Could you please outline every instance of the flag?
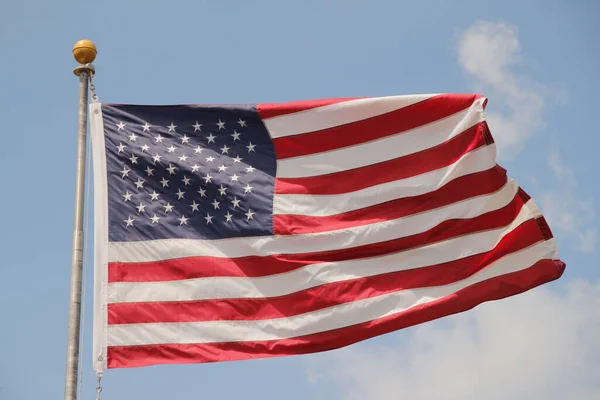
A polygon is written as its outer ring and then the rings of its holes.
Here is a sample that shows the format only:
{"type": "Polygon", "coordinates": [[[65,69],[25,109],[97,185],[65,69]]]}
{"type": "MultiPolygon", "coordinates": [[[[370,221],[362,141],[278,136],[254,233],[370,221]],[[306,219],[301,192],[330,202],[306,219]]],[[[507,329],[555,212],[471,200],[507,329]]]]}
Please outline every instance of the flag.
{"type": "Polygon", "coordinates": [[[561,277],[566,265],[558,257],[555,239],[534,200],[496,162],[496,148],[484,117],[486,97],[468,94],[439,94],[368,98],[334,99],[253,105],[169,105],[163,106],[90,104],[93,151],[95,220],[95,271],[94,354],[96,369],[146,366],[160,364],[215,362],[313,353],[342,347],[376,336],[471,309],[481,303],[514,295],[561,277]]]}

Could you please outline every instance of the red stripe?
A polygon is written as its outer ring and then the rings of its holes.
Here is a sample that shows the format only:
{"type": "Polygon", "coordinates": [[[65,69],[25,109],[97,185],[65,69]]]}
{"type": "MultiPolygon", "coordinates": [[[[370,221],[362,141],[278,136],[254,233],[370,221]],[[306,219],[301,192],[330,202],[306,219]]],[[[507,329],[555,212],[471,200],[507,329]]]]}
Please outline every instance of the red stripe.
{"type": "Polygon", "coordinates": [[[485,138],[480,131],[482,125],[478,124],[468,129],[462,133],[439,145],[422,151],[387,161],[359,168],[329,174],[310,177],[290,178],[276,178],[275,194],[338,194],[351,192],[384,183],[419,175],[449,166],[471,151],[487,145],[485,138]]]}
{"type": "Polygon", "coordinates": [[[452,115],[469,108],[480,96],[474,95],[452,94],[454,95],[439,95],[403,108],[391,112],[366,119],[318,131],[273,139],[277,159],[283,159],[317,153],[360,144],[407,131],[452,115]]]}
{"type": "Polygon", "coordinates": [[[111,262],[108,266],[108,282],[152,282],[222,276],[231,277],[258,277],[287,272],[308,265],[316,263],[341,261],[383,255],[445,240],[450,238],[486,230],[497,229],[508,225],[514,220],[525,203],[516,195],[506,207],[469,219],[459,219],[447,220],[424,232],[410,236],[377,243],[322,252],[266,256],[253,256],[236,258],[202,257],[192,257],[144,263],[133,263],[111,262]]]}
{"type": "Polygon", "coordinates": [[[309,289],[278,297],[257,299],[229,299],[177,302],[117,303],[108,305],[108,324],[168,323],[175,322],[189,322],[225,320],[259,320],[289,317],[322,309],[398,291],[426,287],[441,286],[465,279],[506,255],[519,251],[545,239],[535,219],[525,222],[503,238],[494,249],[490,251],[440,264],[410,270],[400,271],[346,281],[325,284],[309,289]]]}
{"type": "Polygon", "coordinates": [[[210,362],[263,358],[280,356],[306,354],[336,349],[371,338],[450,315],[466,311],[484,302],[497,300],[524,292],[543,284],[560,278],[566,266],[562,261],[542,260],[527,269],[493,278],[470,286],[451,295],[393,315],[348,327],[290,339],[264,341],[205,344],[174,344],[107,347],[107,362],[108,368],[136,367],[163,364],[205,363],[210,362]]]}
{"type": "Polygon", "coordinates": [[[265,103],[257,105],[257,111],[259,115],[263,120],[283,115],[290,114],[307,110],[325,106],[342,102],[358,99],[359,98],[333,98],[329,99],[308,100],[291,102],[277,103],[265,103]]]}
{"type": "Polygon", "coordinates": [[[431,210],[478,196],[490,194],[499,190],[506,184],[508,178],[495,167],[487,171],[464,176],[455,179],[439,189],[422,195],[398,199],[368,207],[330,216],[312,216],[288,214],[274,215],[273,220],[274,232],[278,235],[304,234],[329,231],[392,220],[431,210]]]}

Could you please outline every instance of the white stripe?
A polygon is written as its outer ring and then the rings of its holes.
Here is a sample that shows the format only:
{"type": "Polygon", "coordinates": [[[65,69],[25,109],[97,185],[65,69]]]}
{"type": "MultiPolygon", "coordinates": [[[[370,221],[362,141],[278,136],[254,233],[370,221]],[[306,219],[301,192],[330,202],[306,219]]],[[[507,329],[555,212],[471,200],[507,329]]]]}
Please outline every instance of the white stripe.
{"type": "Polygon", "coordinates": [[[257,278],[233,277],[205,278],[158,282],[122,282],[108,284],[108,303],[192,301],[213,299],[262,298],[282,296],[321,285],[368,277],[436,265],[491,251],[508,234],[525,222],[539,215],[539,210],[535,207],[531,208],[524,206],[516,217],[508,226],[498,229],[475,233],[388,255],[337,262],[329,262],[310,265],[289,272],[257,278]]]}
{"type": "Polygon", "coordinates": [[[445,220],[457,218],[473,218],[482,214],[502,208],[512,201],[518,189],[516,181],[510,179],[502,189],[495,193],[470,199],[424,213],[409,216],[394,220],[326,232],[298,235],[271,236],[248,238],[239,238],[215,240],[169,239],[162,240],[131,242],[110,242],[110,261],[131,262],[145,262],[195,256],[208,256],[232,258],[255,255],[260,256],[275,254],[292,254],[335,250],[385,241],[416,234],[429,230],[445,220]]]}
{"type": "Polygon", "coordinates": [[[214,321],[179,323],[159,323],[120,325],[111,325],[108,329],[108,345],[113,346],[129,346],[136,345],[233,342],[273,340],[292,338],[346,327],[401,313],[413,307],[423,305],[448,296],[477,283],[506,274],[524,270],[543,259],[556,259],[557,255],[554,240],[549,240],[535,245],[521,251],[507,255],[466,279],[448,285],[399,291],[375,297],[348,303],[312,312],[284,318],[252,321],[214,321]]]}
{"type": "MultiPolygon", "coordinates": [[[[286,159],[278,160],[277,173],[277,178],[292,178],[316,176],[354,169],[387,161],[402,157],[432,148],[445,142],[483,121],[483,103],[484,99],[480,98],[471,105],[471,107],[447,117],[411,130],[368,142],[334,150],[286,159]]],[[[362,136],[369,137],[371,132],[365,131],[362,136]]]]}
{"type": "Polygon", "coordinates": [[[457,161],[449,166],[419,175],[386,183],[347,193],[332,195],[277,194],[274,198],[273,214],[289,214],[313,216],[329,216],[351,211],[402,198],[420,195],[434,191],[442,187],[457,178],[471,174],[488,170],[496,165],[495,160],[496,149],[494,143],[467,153],[457,161]]]}
{"type": "Polygon", "coordinates": [[[410,95],[381,97],[351,100],[280,116],[264,119],[264,123],[272,138],[277,138],[321,130],[384,114],[425,100],[434,96],[434,94],[425,94],[421,95],[410,95]]]}

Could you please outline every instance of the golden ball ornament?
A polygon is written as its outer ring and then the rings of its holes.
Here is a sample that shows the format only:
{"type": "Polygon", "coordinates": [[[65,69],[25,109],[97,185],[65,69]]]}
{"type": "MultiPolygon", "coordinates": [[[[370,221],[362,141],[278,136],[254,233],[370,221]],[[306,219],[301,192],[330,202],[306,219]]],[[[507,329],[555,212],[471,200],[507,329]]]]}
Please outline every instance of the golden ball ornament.
{"type": "Polygon", "coordinates": [[[79,40],[74,46],[72,51],[74,57],[77,62],[81,64],[85,64],[92,63],[95,59],[97,54],[97,50],[95,45],[92,41],[83,39],[85,40],[79,40]]]}

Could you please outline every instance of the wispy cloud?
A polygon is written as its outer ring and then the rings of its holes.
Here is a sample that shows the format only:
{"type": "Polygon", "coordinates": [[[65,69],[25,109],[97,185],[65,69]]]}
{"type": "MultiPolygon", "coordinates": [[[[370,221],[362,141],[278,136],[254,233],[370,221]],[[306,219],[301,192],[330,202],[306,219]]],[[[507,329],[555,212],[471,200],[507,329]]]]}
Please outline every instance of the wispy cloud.
{"type": "Polygon", "coordinates": [[[600,398],[600,372],[597,367],[600,356],[600,309],[596,306],[600,298],[600,283],[593,285],[587,282],[572,281],[563,295],[544,287],[511,298],[481,305],[469,313],[456,315],[445,320],[419,326],[395,337],[408,336],[407,343],[397,347],[381,346],[365,343],[325,354],[310,366],[313,380],[317,385],[333,383],[339,398],[380,400],[395,399],[499,400],[510,399],[552,400],[556,399],[591,400],[600,398]]]}
{"type": "Polygon", "coordinates": [[[597,231],[594,223],[595,219],[595,207],[592,199],[588,197],[581,197],[576,190],[578,183],[574,172],[563,159],[558,149],[554,149],[548,154],[547,163],[556,180],[558,189],[543,192],[539,199],[542,209],[552,228],[575,241],[575,248],[582,252],[595,252],[597,238],[597,231]]]}
{"type": "Polygon", "coordinates": [[[522,150],[526,142],[542,125],[545,104],[543,95],[544,87],[538,83],[529,81],[515,72],[514,68],[522,63],[521,52],[517,29],[511,25],[500,22],[481,21],[472,25],[459,36],[457,46],[458,62],[470,78],[475,89],[491,98],[489,110],[500,110],[498,111],[489,111],[486,116],[497,143],[499,159],[511,159],[522,150]]]}
{"type": "MultiPolygon", "coordinates": [[[[478,21],[459,35],[457,43],[457,55],[459,64],[470,78],[474,87],[489,97],[491,102],[486,116],[492,133],[496,141],[500,161],[511,160],[523,150],[528,140],[543,128],[546,109],[546,100],[551,92],[546,85],[528,79],[514,70],[523,62],[517,27],[503,22],[478,21]]],[[[577,182],[574,172],[563,159],[558,150],[552,150],[548,155],[547,164],[557,182],[556,189],[545,190],[537,199],[540,203],[552,229],[574,240],[576,249],[583,252],[593,252],[596,246],[597,232],[594,224],[594,205],[591,198],[583,198],[576,192],[577,182]]],[[[557,98],[564,94],[557,91],[552,97],[557,98]]]]}

